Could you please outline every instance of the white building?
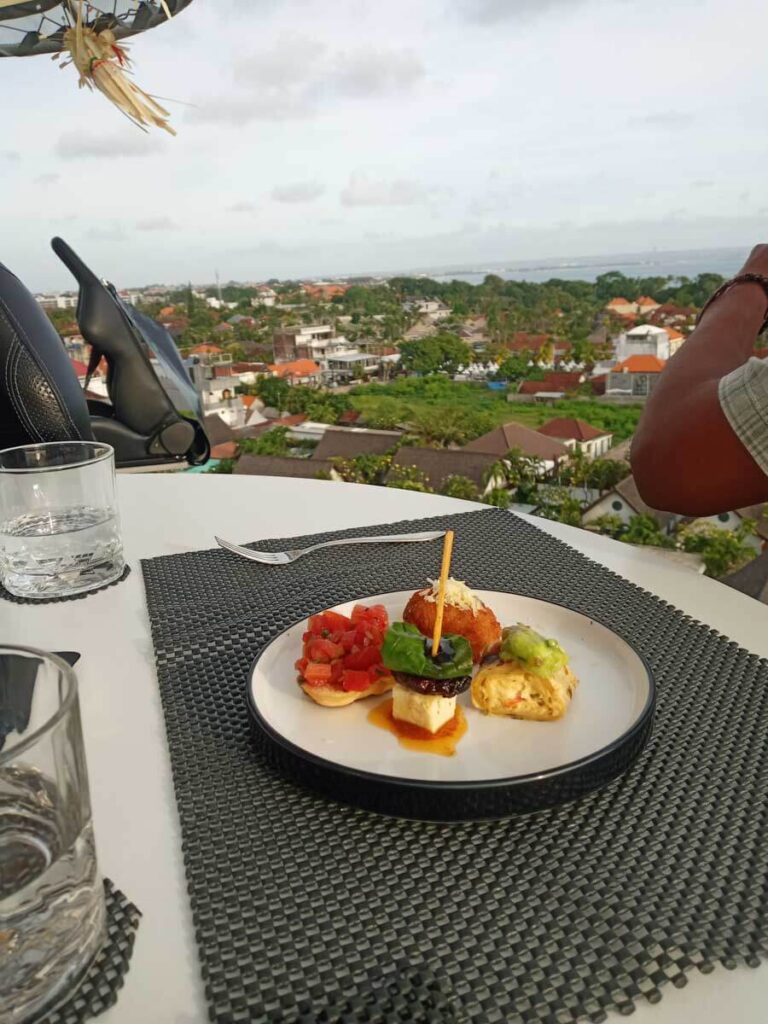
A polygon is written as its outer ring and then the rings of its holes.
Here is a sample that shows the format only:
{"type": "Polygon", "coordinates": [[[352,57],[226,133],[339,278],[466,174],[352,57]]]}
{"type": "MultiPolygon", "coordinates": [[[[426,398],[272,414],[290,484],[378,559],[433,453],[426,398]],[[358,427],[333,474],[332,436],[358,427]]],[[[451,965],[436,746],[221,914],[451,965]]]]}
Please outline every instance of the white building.
{"type": "Polygon", "coordinates": [[[433,322],[437,322],[450,316],[452,310],[446,304],[439,300],[435,299],[410,299],[403,302],[403,310],[408,313],[414,314],[420,317],[426,318],[433,322]]]}
{"type": "Polygon", "coordinates": [[[210,308],[216,310],[227,310],[236,309],[238,304],[237,302],[227,302],[216,297],[210,296],[206,296],[205,299],[206,305],[210,308]]]}
{"type": "Polygon", "coordinates": [[[634,478],[630,475],[601,497],[586,510],[582,517],[582,526],[588,527],[591,522],[607,515],[617,518],[626,525],[636,516],[649,515],[655,520],[663,534],[670,535],[681,518],[675,514],[652,509],[642,499],[637,489],[634,478]]]}
{"type": "Polygon", "coordinates": [[[616,356],[619,361],[623,361],[635,355],[649,355],[661,360],[666,361],[678,350],[685,340],[685,335],[673,328],[644,324],[633,328],[619,335],[616,342],[616,356]]]}
{"type": "Polygon", "coordinates": [[[61,293],[63,294],[35,295],[37,301],[44,310],[56,310],[75,309],[78,302],[78,294],[74,293],[61,293]]]}
{"type": "Polygon", "coordinates": [[[758,554],[762,552],[768,540],[768,522],[764,515],[764,506],[758,505],[728,512],[725,512],[707,517],[700,517],[691,524],[693,529],[710,525],[722,529],[734,531],[745,521],[751,521],[755,527],[755,532],[745,537],[745,543],[758,554]]]}
{"type": "Polygon", "coordinates": [[[277,301],[277,295],[275,291],[268,286],[259,286],[257,289],[257,295],[251,299],[251,306],[274,307],[277,301]]]}

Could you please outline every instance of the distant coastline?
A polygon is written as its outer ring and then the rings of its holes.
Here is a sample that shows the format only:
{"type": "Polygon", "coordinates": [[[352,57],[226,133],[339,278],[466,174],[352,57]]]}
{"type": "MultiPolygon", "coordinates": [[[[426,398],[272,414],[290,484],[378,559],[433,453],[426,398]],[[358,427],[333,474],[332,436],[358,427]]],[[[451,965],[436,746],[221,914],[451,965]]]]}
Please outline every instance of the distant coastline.
{"type": "MultiPolygon", "coordinates": [[[[403,272],[403,276],[425,276],[440,281],[460,280],[475,284],[481,283],[487,274],[495,274],[504,279],[542,282],[553,279],[593,281],[602,274],[616,270],[630,277],[695,277],[701,273],[718,273],[726,277],[732,276],[739,268],[748,254],[748,248],[722,248],[678,251],[659,251],[570,258],[560,258],[492,263],[483,266],[476,264],[421,268],[403,272]]],[[[387,277],[402,275],[388,274],[387,277]]]]}

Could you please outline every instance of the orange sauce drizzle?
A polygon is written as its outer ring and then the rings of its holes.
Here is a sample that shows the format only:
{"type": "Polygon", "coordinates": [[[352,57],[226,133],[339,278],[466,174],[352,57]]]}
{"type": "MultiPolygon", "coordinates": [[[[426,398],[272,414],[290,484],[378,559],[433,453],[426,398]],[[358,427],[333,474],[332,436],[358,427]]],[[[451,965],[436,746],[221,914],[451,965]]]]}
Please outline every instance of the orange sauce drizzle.
{"type": "Polygon", "coordinates": [[[434,734],[413,724],[396,719],[393,715],[393,700],[389,699],[379,704],[370,711],[367,717],[370,723],[391,733],[397,737],[400,744],[410,750],[444,756],[454,756],[457,744],[467,731],[466,718],[461,706],[457,705],[453,719],[445,724],[434,734]]]}

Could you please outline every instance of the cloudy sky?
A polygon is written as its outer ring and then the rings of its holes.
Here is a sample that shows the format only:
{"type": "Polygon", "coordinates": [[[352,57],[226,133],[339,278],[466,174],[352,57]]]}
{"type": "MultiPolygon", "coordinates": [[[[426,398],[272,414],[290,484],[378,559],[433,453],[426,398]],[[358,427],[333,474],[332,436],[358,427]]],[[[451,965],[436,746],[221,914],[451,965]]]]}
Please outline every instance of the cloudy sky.
{"type": "Polygon", "coordinates": [[[169,99],[180,137],[141,133],[98,96],[77,91],[75,74],[44,57],[0,60],[0,86],[5,97],[0,140],[1,258],[35,289],[63,287],[71,281],[48,247],[50,236],[59,232],[104,275],[123,285],[212,279],[217,268],[225,280],[455,266],[534,258],[753,244],[768,235],[768,198],[765,194],[768,7],[760,0],[721,0],[246,0],[197,0],[172,23],[135,40],[132,50],[141,86],[169,99]]]}

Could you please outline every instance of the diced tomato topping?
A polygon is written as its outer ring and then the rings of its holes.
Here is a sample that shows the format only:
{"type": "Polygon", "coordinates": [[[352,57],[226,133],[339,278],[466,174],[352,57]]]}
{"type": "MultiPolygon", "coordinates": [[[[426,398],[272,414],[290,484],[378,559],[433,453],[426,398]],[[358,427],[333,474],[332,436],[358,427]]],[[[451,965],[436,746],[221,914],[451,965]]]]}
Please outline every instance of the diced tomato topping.
{"type": "Polygon", "coordinates": [[[383,605],[374,605],[368,608],[367,618],[371,625],[378,629],[381,633],[385,632],[389,625],[388,615],[383,605]]]}
{"type": "Polygon", "coordinates": [[[308,648],[307,655],[311,661],[322,662],[330,662],[337,658],[343,657],[344,651],[342,646],[326,639],[317,638],[310,641],[307,646],[308,648]]]}
{"type": "Polygon", "coordinates": [[[311,616],[308,621],[306,631],[302,637],[303,645],[302,656],[295,664],[297,670],[309,685],[329,685],[351,691],[363,691],[383,676],[388,675],[388,671],[381,663],[381,645],[389,620],[383,605],[368,607],[360,604],[355,606],[350,617],[330,610],[311,616]]]}
{"type": "Polygon", "coordinates": [[[331,631],[339,631],[348,630],[351,624],[350,619],[346,616],[331,610],[322,613],[323,624],[325,628],[331,631]]]}
{"type": "Polygon", "coordinates": [[[326,663],[322,663],[309,662],[306,666],[303,673],[305,681],[310,685],[320,685],[330,683],[332,678],[332,669],[330,664],[326,663]]]}
{"type": "Polygon", "coordinates": [[[368,688],[370,684],[370,678],[367,671],[358,671],[345,669],[342,674],[342,685],[345,691],[362,691],[368,688]]]}
{"type": "Polygon", "coordinates": [[[355,629],[344,631],[342,634],[339,641],[346,652],[350,652],[356,644],[357,633],[355,629]]]}
{"type": "Polygon", "coordinates": [[[363,670],[368,668],[381,662],[381,651],[379,646],[370,646],[359,650],[351,652],[344,657],[343,662],[345,668],[353,670],[363,670]]]}

